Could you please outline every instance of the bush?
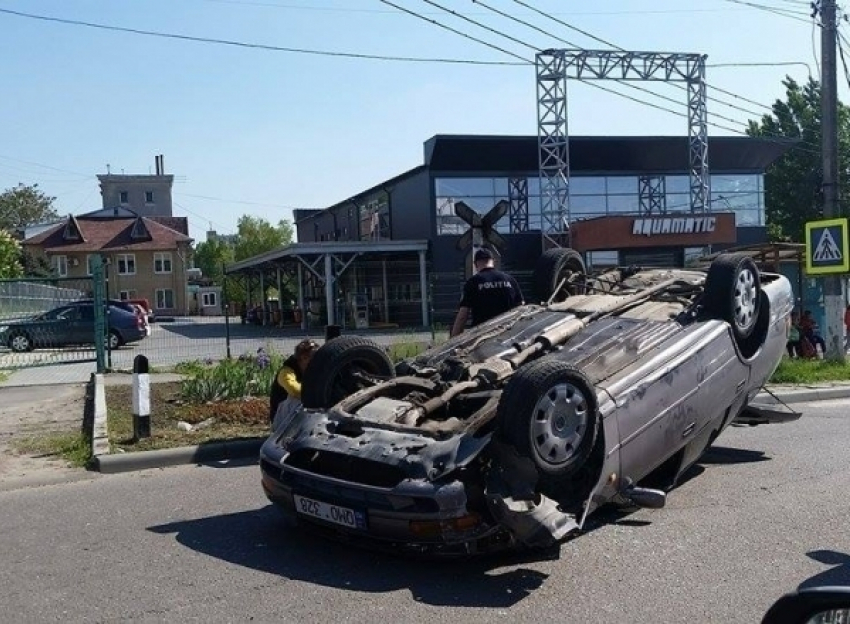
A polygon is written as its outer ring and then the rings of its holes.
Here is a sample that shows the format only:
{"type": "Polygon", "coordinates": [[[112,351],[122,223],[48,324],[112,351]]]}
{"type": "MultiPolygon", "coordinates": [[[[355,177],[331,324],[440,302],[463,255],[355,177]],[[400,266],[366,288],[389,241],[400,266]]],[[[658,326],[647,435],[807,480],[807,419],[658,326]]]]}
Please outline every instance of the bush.
{"type": "Polygon", "coordinates": [[[284,360],[283,356],[273,353],[269,354],[262,348],[254,355],[243,355],[235,360],[224,360],[218,363],[207,362],[203,363],[197,362],[181,366],[181,372],[190,376],[181,383],[181,395],[187,401],[194,403],[216,402],[252,397],[267,397],[275,374],[284,360]]]}

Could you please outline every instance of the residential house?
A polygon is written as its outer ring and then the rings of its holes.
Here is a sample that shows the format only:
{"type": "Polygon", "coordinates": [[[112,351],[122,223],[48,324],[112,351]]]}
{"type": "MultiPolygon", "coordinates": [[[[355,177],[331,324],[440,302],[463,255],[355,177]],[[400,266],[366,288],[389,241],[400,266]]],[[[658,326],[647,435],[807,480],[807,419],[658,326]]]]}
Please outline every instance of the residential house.
{"type": "Polygon", "coordinates": [[[147,299],[158,315],[184,315],[189,313],[188,290],[188,270],[191,266],[192,240],[186,232],[187,224],[174,217],[143,217],[125,209],[107,209],[78,216],[69,215],[65,221],[24,241],[21,245],[34,255],[42,254],[49,259],[57,276],[82,278],[91,275],[91,260],[98,254],[108,263],[107,273],[108,277],[107,293],[110,298],[131,299],[147,299]]]}

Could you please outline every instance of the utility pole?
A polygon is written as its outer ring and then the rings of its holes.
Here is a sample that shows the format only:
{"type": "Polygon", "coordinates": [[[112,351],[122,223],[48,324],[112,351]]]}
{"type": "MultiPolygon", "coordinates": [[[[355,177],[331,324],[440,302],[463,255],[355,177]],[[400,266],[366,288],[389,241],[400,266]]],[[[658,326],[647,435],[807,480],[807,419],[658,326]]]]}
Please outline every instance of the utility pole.
{"type": "MultiPolygon", "coordinates": [[[[836,55],[837,45],[836,0],[821,0],[821,55],[821,74],[822,138],[824,219],[837,218],[841,216],[838,203],[839,190],[838,128],[837,117],[838,104],[837,89],[837,70],[836,55]]],[[[826,358],[843,362],[845,358],[843,336],[844,332],[843,315],[845,304],[844,299],[843,276],[828,275],[823,278],[823,285],[826,326],[825,330],[826,358]]]]}

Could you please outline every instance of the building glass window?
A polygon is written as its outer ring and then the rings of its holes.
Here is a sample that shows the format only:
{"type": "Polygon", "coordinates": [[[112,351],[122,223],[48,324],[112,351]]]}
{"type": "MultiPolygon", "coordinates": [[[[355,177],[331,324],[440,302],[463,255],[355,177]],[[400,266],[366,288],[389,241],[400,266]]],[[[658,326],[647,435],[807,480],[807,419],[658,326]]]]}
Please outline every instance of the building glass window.
{"type": "Polygon", "coordinates": [[[121,204],[127,204],[129,201],[128,196],[128,192],[126,191],[120,191],[119,196],[119,200],[121,204]]]}
{"type": "Polygon", "coordinates": [[[610,176],[606,178],[606,189],[608,195],[626,195],[637,194],[639,190],[638,182],[638,178],[634,176],[610,176]]]}
{"type": "Polygon", "coordinates": [[[158,252],[154,254],[154,273],[159,274],[168,274],[172,273],[172,256],[170,252],[158,252]]]}
{"type": "Polygon", "coordinates": [[[215,307],[217,304],[217,297],[215,292],[203,292],[202,295],[202,303],[203,307],[215,307]]]}
{"type": "Polygon", "coordinates": [[[390,208],[389,204],[390,200],[388,193],[382,191],[366,199],[359,211],[360,217],[360,239],[368,241],[391,240],[390,223],[390,208]]]}
{"type": "MultiPolygon", "coordinates": [[[[586,176],[576,175],[569,179],[569,213],[572,220],[593,218],[608,215],[638,214],[640,207],[638,176],[586,176]]],[[[509,200],[508,178],[435,178],[435,210],[438,235],[459,236],[466,232],[469,226],[454,214],[454,203],[462,201],[481,214],[486,214],[499,200],[509,200]]],[[[710,209],[717,212],[735,211],[738,225],[761,225],[765,224],[763,178],[761,174],[718,174],[711,177],[711,190],[710,209]]],[[[687,174],[665,175],[667,213],[689,212],[691,207],[690,178],[687,174]]],[[[544,200],[539,175],[528,174],[528,226],[530,230],[542,230],[543,222],[541,213],[544,200]]],[[[510,212],[496,225],[499,232],[510,232],[510,212]]]]}
{"type": "Polygon", "coordinates": [[[665,178],[666,191],[668,195],[673,194],[684,194],[689,195],[690,191],[690,180],[688,175],[667,175],[665,178]]]}
{"type": "Polygon", "coordinates": [[[117,267],[117,273],[120,275],[135,275],[136,269],[135,256],[132,254],[121,254],[116,257],[117,267]]]}
{"type": "Polygon", "coordinates": [[[67,256],[62,255],[52,256],[52,267],[55,274],[59,277],[66,277],[68,274],[68,260],[67,256]]]}
{"type": "Polygon", "coordinates": [[[608,195],[608,214],[636,214],[639,212],[640,202],[638,194],[632,195],[608,195]]]}
{"type": "Polygon", "coordinates": [[[736,226],[756,226],[765,224],[763,194],[758,192],[732,193],[712,192],[712,211],[717,212],[735,212],[736,226]]]}
{"type": "Polygon", "coordinates": [[[578,195],[570,197],[570,217],[574,220],[592,218],[605,214],[607,209],[607,204],[605,195],[578,195]]]}
{"type": "MultiPolygon", "coordinates": [[[[500,201],[509,201],[509,178],[499,178],[484,177],[480,178],[435,178],[436,201],[435,206],[437,235],[461,235],[468,229],[469,225],[455,215],[454,208],[455,203],[462,201],[481,215],[485,215],[500,201]]],[[[508,232],[510,221],[509,210],[496,225],[497,231],[508,232]]],[[[531,196],[531,188],[528,195],[531,196]]]]}
{"type": "Polygon", "coordinates": [[[157,289],[155,292],[155,304],[157,309],[174,309],[174,291],[170,289],[157,289]]]}
{"type": "Polygon", "coordinates": [[[150,204],[154,203],[154,192],[152,191],[146,191],[145,194],[145,203],[150,204]]]}
{"type": "Polygon", "coordinates": [[[587,253],[589,267],[594,269],[617,266],[619,261],[618,251],[614,250],[608,250],[606,251],[592,251],[587,253]]]}
{"type": "Polygon", "coordinates": [[[136,298],[136,290],[119,290],[119,296],[120,300],[124,301],[136,298]]]}

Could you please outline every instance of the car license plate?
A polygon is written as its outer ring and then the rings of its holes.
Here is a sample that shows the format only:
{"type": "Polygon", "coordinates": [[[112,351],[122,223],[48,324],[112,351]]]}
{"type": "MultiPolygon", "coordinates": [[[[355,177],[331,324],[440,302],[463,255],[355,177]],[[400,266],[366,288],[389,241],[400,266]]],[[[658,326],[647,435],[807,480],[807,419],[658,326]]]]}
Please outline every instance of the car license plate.
{"type": "Polygon", "coordinates": [[[347,508],[334,505],[311,499],[297,495],[293,496],[296,507],[298,513],[332,523],[355,529],[366,529],[366,519],[364,513],[347,508]]]}

